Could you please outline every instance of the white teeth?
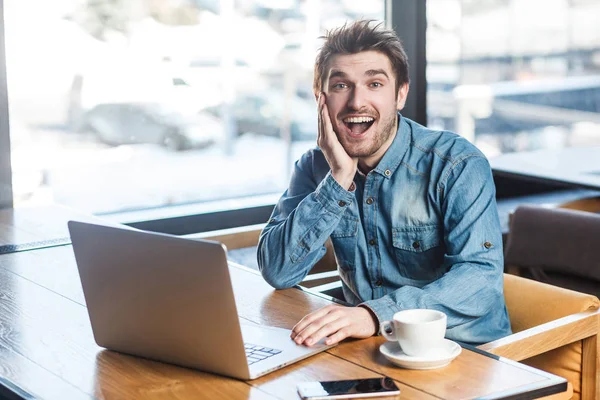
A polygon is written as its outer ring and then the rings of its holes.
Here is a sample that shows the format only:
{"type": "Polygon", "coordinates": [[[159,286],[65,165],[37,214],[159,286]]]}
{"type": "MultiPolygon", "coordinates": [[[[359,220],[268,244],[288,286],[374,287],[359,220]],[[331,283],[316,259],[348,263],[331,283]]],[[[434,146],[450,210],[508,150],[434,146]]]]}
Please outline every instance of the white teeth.
{"type": "Polygon", "coordinates": [[[374,118],[370,117],[352,117],[344,119],[344,122],[349,123],[366,123],[374,121],[374,118]]]}

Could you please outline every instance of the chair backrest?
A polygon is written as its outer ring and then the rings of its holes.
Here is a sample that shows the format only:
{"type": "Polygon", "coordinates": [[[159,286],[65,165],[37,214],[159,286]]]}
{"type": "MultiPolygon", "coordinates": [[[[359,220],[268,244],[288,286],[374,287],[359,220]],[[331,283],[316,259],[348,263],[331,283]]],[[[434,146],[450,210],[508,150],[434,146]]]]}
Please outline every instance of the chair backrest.
{"type": "Polygon", "coordinates": [[[509,234],[505,250],[505,264],[508,268],[517,266],[525,276],[551,284],[600,296],[600,215],[587,212],[563,209],[551,209],[538,206],[519,206],[511,217],[509,234]]]}

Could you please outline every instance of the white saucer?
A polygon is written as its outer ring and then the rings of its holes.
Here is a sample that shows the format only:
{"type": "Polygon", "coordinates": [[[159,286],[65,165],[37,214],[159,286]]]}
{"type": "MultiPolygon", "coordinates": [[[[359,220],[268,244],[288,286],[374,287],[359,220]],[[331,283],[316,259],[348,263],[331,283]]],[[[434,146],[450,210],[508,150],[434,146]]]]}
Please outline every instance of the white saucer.
{"type": "Polygon", "coordinates": [[[460,345],[448,339],[444,339],[441,348],[431,349],[429,354],[425,357],[415,357],[406,355],[402,350],[397,342],[392,342],[388,341],[380,346],[380,351],[389,361],[398,366],[409,369],[417,369],[422,370],[439,368],[447,365],[461,353],[462,349],[460,345]]]}

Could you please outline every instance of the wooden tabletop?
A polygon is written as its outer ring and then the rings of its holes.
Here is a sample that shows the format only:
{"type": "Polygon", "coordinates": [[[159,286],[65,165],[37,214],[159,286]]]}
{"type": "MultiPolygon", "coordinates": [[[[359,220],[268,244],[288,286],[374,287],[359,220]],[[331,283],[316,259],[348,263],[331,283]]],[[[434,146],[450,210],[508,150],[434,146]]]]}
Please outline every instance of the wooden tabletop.
{"type": "MultiPolygon", "coordinates": [[[[99,348],[94,341],[71,246],[63,246],[0,255],[0,386],[0,396],[8,394],[24,398],[63,399],[101,398],[108,399],[136,398],[155,399],[171,398],[218,399],[297,399],[296,384],[303,381],[349,379],[388,375],[397,381],[404,399],[531,398],[535,395],[555,393],[567,389],[563,379],[508,360],[499,359],[466,349],[448,366],[437,370],[419,371],[396,368],[386,361],[377,349],[384,339],[378,337],[362,340],[349,340],[329,350],[253,381],[244,382],[203,372],[120,354],[99,348]]],[[[230,269],[239,312],[242,317],[255,323],[290,328],[304,315],[329,303],[327,299],[298,289],[274,290],[256,272],[238,265],[231,265],[230,269]]]]}

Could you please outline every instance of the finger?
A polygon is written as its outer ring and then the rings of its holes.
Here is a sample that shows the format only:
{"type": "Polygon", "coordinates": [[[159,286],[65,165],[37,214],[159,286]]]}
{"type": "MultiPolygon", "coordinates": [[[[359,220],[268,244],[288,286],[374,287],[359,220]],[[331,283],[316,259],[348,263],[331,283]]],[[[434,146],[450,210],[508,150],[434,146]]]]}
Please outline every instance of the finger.
{"type": "Polygon", "coordinates": [[[332,122],[331,124],[331,122],[325,95],[323,94],[322,114],[324,115],[322,117],[323,127],[325,129],[329,131],[326,133],[333,132],[332,122]]]}
{"type": "Polygon", "coordinates": [[[327,338],[325,342],[327,344],[337,343],[339,341],[347,337],[349,332],[348,327],[350,323],[349,318],[341,317],[338,314],[337,318],[323,325],[304,340],[304,344],[310,347],[324,338],[327,338]],[[330,339],[333,335],[338,338],[337,341],[332,342],[330,339]]]}
{"type": "Polygon", "coordinates": [[[344,339],[351,336],[351,329],[346,326],[338,330],[327,338],[324,343],[327,345],[338,343],[344,339]]]}
{"type": "Polygon", "coordinates": [[[331,326],[335,326],[335,321],[339,319],[339,314],[334,312],[330,312],[323,317],[316,320],[307,326],[302,331],[298,333],[294,340],[298,344],[312,345],[317,342],[323,337],[333,333],[331,326]],[[327,333],[317,333],[323,331],[327,333]],[[309,340],[307,343],[307,338],[309,340]]]}
{"type": "Polygon", "coordinates": [[[318,136],[317,141],[320,148],[322,143],[323,137],[323,124],[322,111],[324,100],[324,95],[322,92],[319,94],[317,106],[318,122],[318,136]]]}
{"type": "Polygon", "coordinates": [[[328,104],[324,103],[321,112],[322,140],[326,146],[330,149],[335,149],[339,142],[337,137],[334,132],[332,124],[330,118],[327,105],[328,104]]]}
{"type": "Polygon", "coordinates": [[[292,329],[291,338],[293,339],[310,324],[329,313],[332,307],[331,305],[322,308],[303,317],[292,329]]]}
{"type": "Polygon", "coordinates": [[[326,147],[327,149],[331,147],[331,138],[328,130],[327,129],[327,122],[328,114],[327,107],[324,103],[321,108],[319,113],[320,123],[320,148],[326,147]]]}
{"type": "Polygon", "coordinates": [[[291,337],[293,339],[303,330],[314,321],[319,318],[325,315],[326,313],[323,308],[316,311],[305,316],[292,328],[291,337]]]}
{"type": "MultiPolygon", "coordinates": [[[[294,339],[310,325],[314,323],[325,316],[331,312],[332,306],[327,306],[307,315],[300,320],[292,329],[291,338],[294,339]]],[[[300,341],[304,339],[299,338],[300,341]]]]}

